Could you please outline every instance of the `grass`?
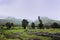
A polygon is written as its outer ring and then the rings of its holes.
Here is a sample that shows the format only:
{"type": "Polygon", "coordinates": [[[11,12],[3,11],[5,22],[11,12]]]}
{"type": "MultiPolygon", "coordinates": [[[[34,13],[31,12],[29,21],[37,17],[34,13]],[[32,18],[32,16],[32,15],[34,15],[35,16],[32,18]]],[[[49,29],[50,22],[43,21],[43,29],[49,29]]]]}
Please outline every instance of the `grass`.
{"type": "MultiPolygon", "coordinates": [[[[60,29],[55,29],[49,28],[51,29],[27,29],[28,31],[32,31],[32,30],[36,32],[46,32],[53,33],[60,32],[60,29]]],[[[9,29],[11,30],[8,30],[4,31],[9,33],[12,32],[24,32],[26,30],[22,29],[9,29]]]]}
{"type": "MultiPolygon", "coordinates": [[[[1,30],[5,33],[8,34],[18,32],[22,33],[20,37],[24,39],[24,40],[28,40],[28,38],[41,38],[41,40],[51,40],[51,38],[42,36],[30,35],[26,33],[31,31],[38,32],[44,32],[55,33],[60,32],[60,29],[51,29],[53,28],[47,29],[26,29],[29,31],[25,32],[25,29],[19,28],[21,29],[15,29],[5,30],[1,30]]],[[[18,39],[7,39],[6,37],[6,40],[20,40],[18,39]]],[[[5,38],[4,35],[0,35],[0,38],[5,38]]]]}

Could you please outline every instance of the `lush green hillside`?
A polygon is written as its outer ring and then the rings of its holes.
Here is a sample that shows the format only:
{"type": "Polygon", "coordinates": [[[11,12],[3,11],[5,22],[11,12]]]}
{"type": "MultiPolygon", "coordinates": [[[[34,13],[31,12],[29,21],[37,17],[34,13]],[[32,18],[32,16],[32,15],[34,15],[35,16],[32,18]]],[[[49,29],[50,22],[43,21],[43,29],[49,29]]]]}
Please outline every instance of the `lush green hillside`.
{"type": "MultiPolygon", "coordinates": [[[[42,32],[55,33],[60,32],[60,29],[27,29],[27,32],[25,29],[19,28],[16,27],[15,29],[5,30],[0,30],[0,32],[3,32],[4,35],[2,35],[0,35],[0,39],[6,40],[4,39],[9,40],[20,40],[17,38],[18,39],[7,38],[4,36],[5,35],[9,35],[10,33],[13,37],[14,33],[15,34],[21,35],[18,37],[20,37],[24,40],[26,40],[36,38],[43,40],[51,40],[51,38],[50,37],[40,36],[35,35],[31,34],[33,35],[27,33],[30,32],[42,32]],[[13,35],[12,35],[12,34],[13,34],[13,35]]],[[[16,36],[14,36],[14,37],[15,37],[16,36]]]]}

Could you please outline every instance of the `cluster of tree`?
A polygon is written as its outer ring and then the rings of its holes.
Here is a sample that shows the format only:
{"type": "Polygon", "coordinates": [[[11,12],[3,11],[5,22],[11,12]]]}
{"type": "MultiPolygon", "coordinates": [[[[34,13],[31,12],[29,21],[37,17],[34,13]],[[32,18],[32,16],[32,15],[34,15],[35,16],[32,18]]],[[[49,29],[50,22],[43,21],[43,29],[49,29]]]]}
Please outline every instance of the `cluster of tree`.
{"type": "Polygon", "coordinates": [[[26,25],[27,26],[29,22],[25,19],[23,19],[22,22],[22,26],[25,30],[26,29],[26,25]]]}
{"type": "MultiPolygon", "coordinates": [[[[40,16],[38,16],[39,23],[37,27],[39,29],[41,29],[45,28],[45,27],[47,28],[60,28],[60,25],[59,24],[55,22],[52,24],[48,26],[47,24],[47,27],[45,26],[44,28],[44,25],[43,24],[41,18],[40,20],[40,16]]],[[[25,30],[29,22],[25,19],[23,19],[22,22],[22,26],[25,30]]],[[[31,23],[31,28],[34,29],[36,28],[34,27],[36,27],[34,22],[31,23]]]]}
{"type": "MultiPolygon", "coordinates": [[[[25,30],[29,22],[25,19],[23,19],[22,22],[22,26],[25,30]]],[[[41,29],[43,28],[43,24],[41,18],[40,20],[40,16],[38,16],[38,19],[40,23],[38,24],[38,28],[41,29]]],[[[33,21],[31,24],[31,28],[34,29],[35,29],[35,23],[33,21]]]]}
{"type": "Polygon", "coordinates": [[[51,28],[60,28],[60,25],[58,23],[54,22],[51,26],[53,27],[51,28]]]}
{"type": "MultiPolygon", "coordinates": [[[[25,30],[26,29],[29,23],[28,20],[24,19],[22,21],[22,26],[25,30]]],[[[60,25],[57,23],[55,22],[49,26],[48,25],[46,26],[45,27],[48,28],[51,26],[51,28],[60,28],[60,25]]],[[[39,29],[40,29],[44,28],[44,26],[41,19],[40,20],[40,16],[38,16],[38,19],[39,23],[37,27],[39,29]]],[[[11,29],[14,25],[13,23],[8,22],[4,25],[6,25],[7,29],[11,29]]],[[[34,22],[31,23],[31,28],[34,29],[36,28],[34,27],[36,27],[34,22]]]]}
{"type": "Polygon", "coordinates": [[[4,25],[6,25],[7,29],[11,29],[12,25],[13,27],[14,25],[15,24],[8,22],[4,25]]]}
{"type": "Polygon", "coordinates": [[[44,27],[48,29],[51,28],[60,28],[60,25],[56,22],[53,23],[49,25],[44,25],[44,27]]]}

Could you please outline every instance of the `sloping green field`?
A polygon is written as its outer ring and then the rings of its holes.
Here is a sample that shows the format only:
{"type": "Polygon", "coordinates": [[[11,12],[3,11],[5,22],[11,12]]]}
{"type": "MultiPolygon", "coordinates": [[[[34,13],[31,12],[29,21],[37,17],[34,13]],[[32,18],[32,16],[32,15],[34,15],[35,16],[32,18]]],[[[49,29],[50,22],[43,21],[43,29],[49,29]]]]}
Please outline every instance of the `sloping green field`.
{"type": "MultiPolygon", "coordinates": [[[[32,32],[30,31],[37,32],[44,32],[55,33],[60,32],[60,29],[54,29],[50,28],[52,29],[26,29],[28,30],[20,29],[14,29],[6,30],[2,30],[4,34],[9,34],[16,33],[20,33],[20,37],[24,40],[30,40],[28,39],[38,38],[42,40],[51,40],[51,38],[42,36],[32,35],[31,35],[26,32],[32,32]]],[[[6,40],[4,39],[9,40],[21,40],[17,38],[18,39],[9,39],[4,36],[5,35],[0,35],[0,40],[3,39],[1,40],[6,40]]]]}

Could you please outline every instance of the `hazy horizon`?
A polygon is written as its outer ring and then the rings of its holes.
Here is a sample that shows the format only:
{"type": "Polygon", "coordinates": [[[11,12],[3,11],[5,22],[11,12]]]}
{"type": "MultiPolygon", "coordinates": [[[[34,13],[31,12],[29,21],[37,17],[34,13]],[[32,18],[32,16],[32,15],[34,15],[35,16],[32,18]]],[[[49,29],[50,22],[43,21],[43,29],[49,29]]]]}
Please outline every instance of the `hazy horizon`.
{"type": "Polygon", "coordinates": [[[20,19],[20,18],[24,19],[28,19],[33,20],[37,19],[38,16],[52,18],[50,19],[60,20],[60,0],[0,0],[0,18],[13,17],[20,19]]]}

